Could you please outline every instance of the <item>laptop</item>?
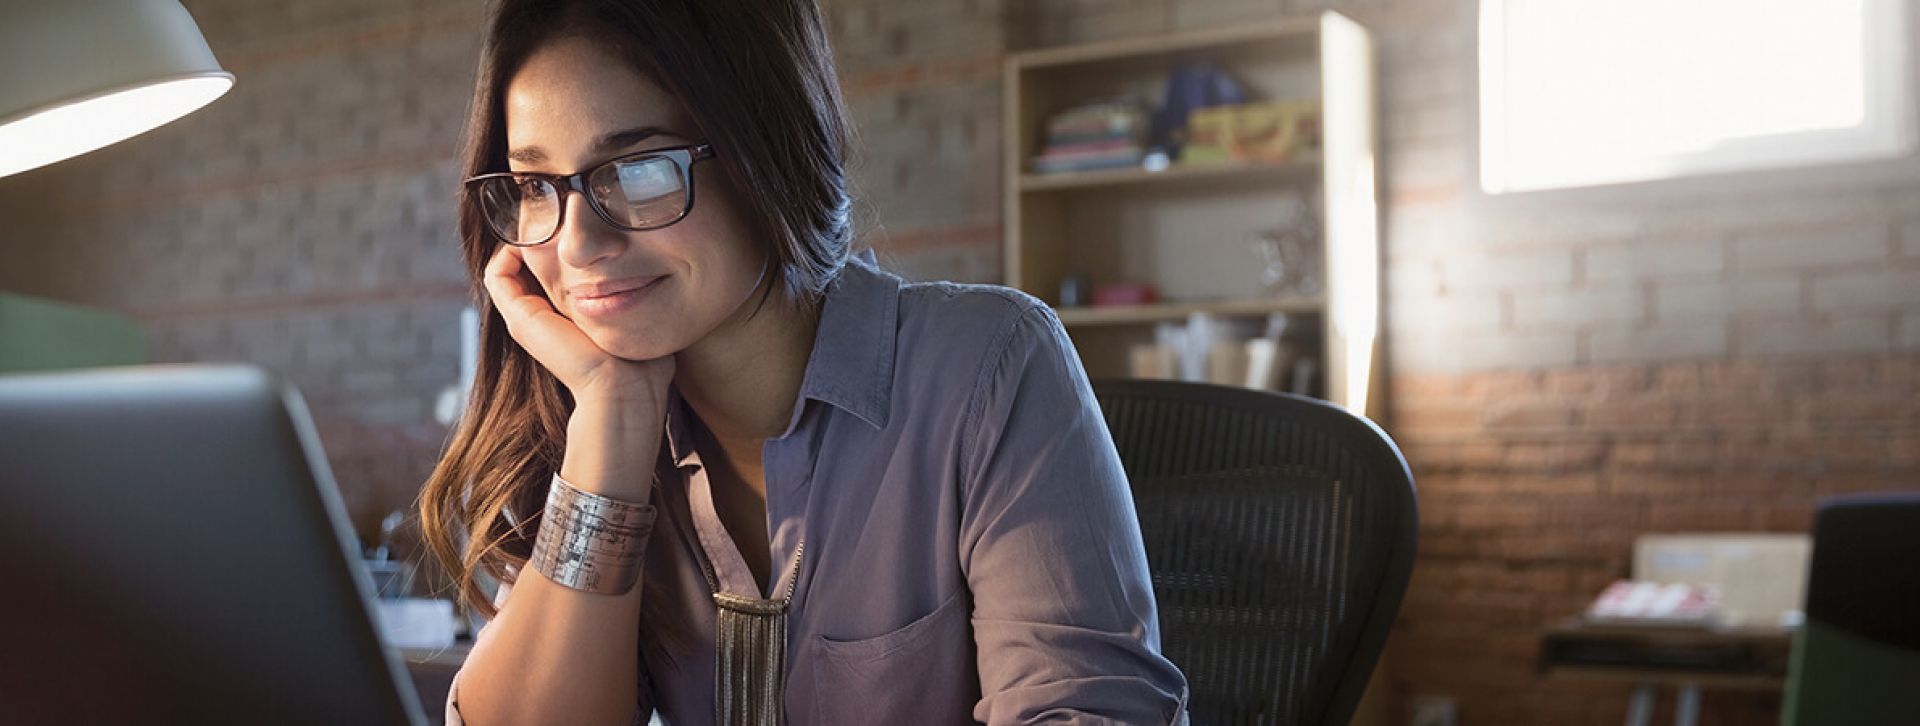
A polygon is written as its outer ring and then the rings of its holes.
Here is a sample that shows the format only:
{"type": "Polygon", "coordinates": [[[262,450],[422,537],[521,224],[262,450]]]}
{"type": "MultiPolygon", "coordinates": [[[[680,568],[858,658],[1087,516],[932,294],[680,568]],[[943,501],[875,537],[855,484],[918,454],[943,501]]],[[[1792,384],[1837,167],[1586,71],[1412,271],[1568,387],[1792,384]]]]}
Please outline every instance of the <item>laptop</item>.
{"type": "Polygon", "coordinates": [[[0,719],[9,724],[175,723],[427,724],[399,654],[379,641],[370,581],[304,403],[294,389],[255,367],[173,364],[0,377],[0,548],[8,565],[0,579],[0,719]]]}

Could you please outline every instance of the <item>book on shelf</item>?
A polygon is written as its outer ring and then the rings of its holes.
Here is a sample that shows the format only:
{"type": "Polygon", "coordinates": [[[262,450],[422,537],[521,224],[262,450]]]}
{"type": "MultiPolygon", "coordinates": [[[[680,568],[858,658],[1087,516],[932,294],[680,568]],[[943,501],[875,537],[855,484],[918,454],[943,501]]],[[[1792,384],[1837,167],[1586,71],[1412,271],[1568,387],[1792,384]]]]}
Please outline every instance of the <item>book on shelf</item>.
{"type": "Polygon", "coordinates": [[[1140,166],[1144,158],[1144,151],[1136,146],[1127,149],[1091,154],[1080,154],[1064,156],[1043,155],[1034,159],[1032,165],[1034,173],[1043,174],[1104,170],[1140,166]]]}
{"type": "Polygon", "coordinates": [[[1131,139],[1121,138],[1107,138],[1056,145],[1049,145],[1039,158],[1049,158],[1060,159],[1102,155],[1120,152],[1141,150],[1141,146],[1131,139]]]}
{"type": "Polygon", "coordinates": [[[1145,140],[1148,129],[1148,118],[1143,105],[1132,101],[1105,101],[1068,109],[1049,118],[1045,124],[1045,143],[1029,164],[1032,172],[1043,174],[1123,168],[1140,165],[1146,156],[1145,140]]]}
{"type": "Polygon", "coordinates": [[[1073,107],[1049,117],[1046,123],[1046,130],[1051,135],[1082,133],[1099,133],[1117,135],[1145,134],[1147,115],[1143,105],[1137,101],[1116,99],[1073,107]]]}

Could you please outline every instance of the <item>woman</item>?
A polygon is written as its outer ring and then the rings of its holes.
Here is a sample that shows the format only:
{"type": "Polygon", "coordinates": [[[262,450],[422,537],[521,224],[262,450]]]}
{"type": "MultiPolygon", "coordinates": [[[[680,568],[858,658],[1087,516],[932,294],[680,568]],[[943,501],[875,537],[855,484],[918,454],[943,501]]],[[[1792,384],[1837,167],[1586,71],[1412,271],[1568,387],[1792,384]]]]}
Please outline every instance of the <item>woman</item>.
{"type": "Polygon", "coordinates": [[[672,723],[1021,723],[1035,721],[1168,723],[1180,718],[1187,688],[1179,671],[1159,654],[1153,595],[1127,484],[1082,370],[1054,314],[1036,299],[1002,287],[904,283],[850,252],[849,200],[842,158],[850,139],[821,19],[810,0],[504,1],[495,7],[481,61],[466,150],[461,225],[466,261],[485,292],[480,361],[468,411],[421,497],[426,537],[471,606],[489,617],[447,702],[450,723],[643,723],[655,710],[672,723]],[[490,601],[475,578],[480,571],[504,583],[490,601]]]}

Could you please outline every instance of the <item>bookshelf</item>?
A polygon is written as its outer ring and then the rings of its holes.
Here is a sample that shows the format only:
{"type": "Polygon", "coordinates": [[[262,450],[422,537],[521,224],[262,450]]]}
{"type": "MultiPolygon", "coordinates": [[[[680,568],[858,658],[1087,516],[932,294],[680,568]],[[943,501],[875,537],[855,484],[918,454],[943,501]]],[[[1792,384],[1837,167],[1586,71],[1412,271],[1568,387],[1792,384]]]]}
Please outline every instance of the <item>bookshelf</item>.
{"type": "Polygon", "coordinates": [[[1338,12],[1013,53],[1005,60],[1005,281],[1055,305],[1091,376],[1128,376],[1130,347],[1154,340],[1156,325],[1203,315],[1226,319],[1263,319],[1275,313],[1288,313],[1290,329],[1311,331],[1308,347],[1323,374],[1314,393],[1363,414],[1370,403],[1379,315],[1379,255],[1375,149],[1374,72],[1370,37],[1364,28],[1338,12]],[[1205,60],[1227,71],[1254,100],[1316,99],[1321,107],[1321,148],[1278,163],[1231,162],[1196,165],[1034,173],[1029,162],[1042,149],[1049,116],[1085,104],[1128,95],[1162,103],[1167,79],[1179,62],[1205,60]],[[1321,228],[1321,290],[1307,295],[1266,289],[1252,243],[1258,234],[1281,223],[1277,205],[1291,195],[1309,202],[1321,228]],[[1158,288],[1160,303],[1112,307],[1060,306],[1061,282],[1076,273],[1091,285],[1145,281],[1158,288]]]}
{"type": "Polygon", "coordinates": [[[1097,307],[1083,306],[1062,309],[1058,311],[1062,323],[1068,326],[1122,325],[1186,320],[1195,313],[1226,316],[1265,315],[1278,312],[1293,313],[1318,313],[1325,308],[1324,298],[1316,297],[1266,297],[1097,307]]]}
{"type": "Polygon", "coordinates": [[[1043,174],[1023,173],[1018,180],[1022,190],[1031,192],[1084,189],[1128,185],[1166,185],[1213,180],[1280,178],[1310,179],[1321,167],[1317,154],[1312,157],[1277,164],[1255,163],[1240,163],[1193,165],[1175,165],[1160,171],[1150,171],[1140,168],[1043,174]]]}

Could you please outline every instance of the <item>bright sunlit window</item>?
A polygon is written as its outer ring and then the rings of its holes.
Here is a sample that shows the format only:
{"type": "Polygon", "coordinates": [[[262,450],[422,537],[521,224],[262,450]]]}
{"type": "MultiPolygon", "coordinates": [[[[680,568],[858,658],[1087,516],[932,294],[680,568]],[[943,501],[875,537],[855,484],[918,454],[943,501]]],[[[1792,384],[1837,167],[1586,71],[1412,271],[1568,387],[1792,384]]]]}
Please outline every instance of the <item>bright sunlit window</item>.
{"type": "Polygon", "coordinates": [[[1900,0],[1481,0],[1480,29],[1481,181],[1486,192],[1497,193],[1660,179],[1706,173],[1885,158],[1906,153],[1913,147],[1913,95],[1908,86],[1907,12],[1900,0]]]}

